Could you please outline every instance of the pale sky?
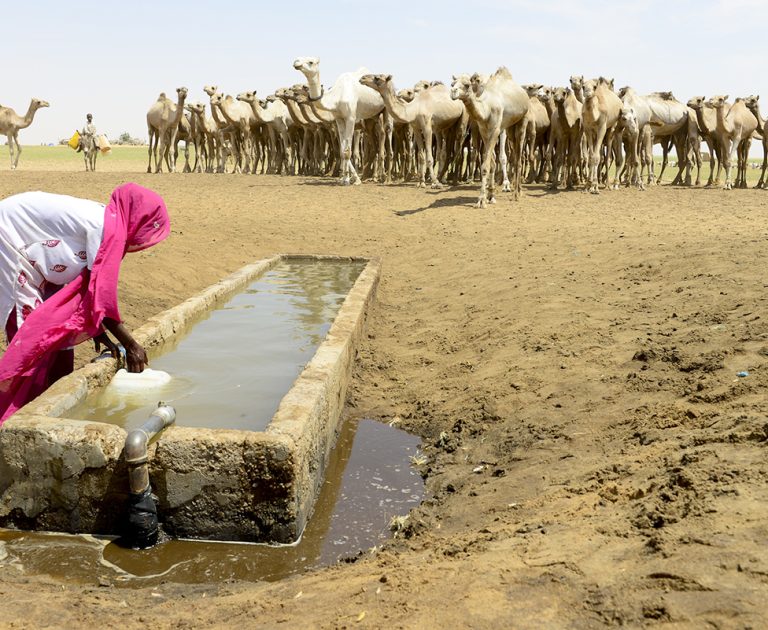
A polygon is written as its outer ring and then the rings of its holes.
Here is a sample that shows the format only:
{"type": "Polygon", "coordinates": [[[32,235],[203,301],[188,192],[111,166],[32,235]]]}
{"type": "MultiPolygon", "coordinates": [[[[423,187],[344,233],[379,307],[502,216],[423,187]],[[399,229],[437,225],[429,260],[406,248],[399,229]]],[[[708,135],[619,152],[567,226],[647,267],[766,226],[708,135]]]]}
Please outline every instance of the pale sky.
{"type": "Polygon", "coordinates": [[[19,132],[22,145],[55,142],[83,126],[86,112],[92,112],[98,129],[113,138],[124,132],[146,139],[145,113],[162,90],[174,99],[176,87],[187,86],[190,100],[209,102],[202,85],[215,84],[227,94],[255,89],[262,98],[279,87],[303,81],[303,76],[291,66],[297,56],[318,56],[321,61],[321,81],[329,87],[340,73],[365,66],[372,72],[391,73],[398,89],[421,79],[449,81],[454,72],[490,72],[505,64],[518,82],[566,85],[571,74],[614,77],[617,86],[630,85],[641,93],[669,89],[683,102],[695,95],[727,94],[732,98],[763,93],[768,113],[768,38],[765,34],[768,0],[649,0],[629,3],[616,0],[477,0],[471,2],[379,0],[248,1],[229,0],[225,2],[142,0],[120,1],[36,0],[29,2],[3,2],[3,31],[0,37],[3,78],[0,103],[24,114],[32,96],[50,101],[50,108],[40,110],[30,128],[19,132]]]}

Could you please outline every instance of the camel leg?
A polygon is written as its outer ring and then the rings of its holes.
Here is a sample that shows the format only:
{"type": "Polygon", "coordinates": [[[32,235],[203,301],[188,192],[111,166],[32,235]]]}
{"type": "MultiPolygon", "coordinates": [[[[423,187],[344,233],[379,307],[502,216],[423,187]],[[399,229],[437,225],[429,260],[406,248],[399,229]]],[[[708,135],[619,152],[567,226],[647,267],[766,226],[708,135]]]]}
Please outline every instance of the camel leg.
{"type": "Polygon", "coordinates": [[[18,134],[14,133],[13,135],[7,136],[11,158],[11,170],[15,170],[17,168],[20,157],[22,151],[21,146],[18,140],[18,134]]]}
{"type": "MultiPolygon", "coordinates": [[[[423,132],[424,136],[424,144],[427,168],[430,174],[431,184],[431,189],[440,189],[442,187],[437,177],[434,166],[434,160],[432,148],[433,146],[433,132],[431,120],[425,121],[423,132]]],[[[438,151],[440,150],[438,141],[438,151]]]]}
{"type": "Polygon", "coordinates": [[[341,181],[342,185],[348,185],[352,183],[359,184],[360,180],[351,162],[352,152],[354,137],[354,127],[355,121],[347,119],[336,119],[339,136],[339,141],[341,165],[341,181]]]}
{"type": "Polygon", "coordinates": [[[500,133],[499,129],[494,129],[487,135],[483,139],[483,158],[481,168],[481,181],[480,196],[475,206],[478,208],[486,208],[489,201],[487,197],[488,183],[489,178],[495,177],[495,163],[493,172],[490,171],[496,146],[500,133]]]}
{"type": "Polygon", "coordinates": [[[723,160],[725,172],[725,177],[724,190],[731,190],[733,186],[731,179],[732,149],[729,139],[725,139],[723,150],[723,160]]]}
{"type": "Polygon", "coordinates": [[[602,123],[590,139],[588,171],[589,173],[588,189],[591,194],[599,194],[599,168],[603,142],[607,129],[605,123],[602,123]]]}
{"type": "Polygon", "coordinates": [[[514,166],[514,200],[519,201],[522,190],[523,169],[522,165],[525,137],[525,126],[521,123],[517,123],[512,130],[512,138],[514,166]]]}
{"type": "Polygon", "coordinates": [[[765,179],[766,171],[768,167],[768,136],[763,136],[763,145],[764,157],[762,165],[761,174],[758,182],[754,188],[763,188],[765,185],[765,179]]]}
{"type": "MultiPolygon", "coordinates": [[[[502,177],[502,192],[511,192],[511,185],[508,174],[507,143],[507,130],[505,129],[500,132],[498,143],[499,164],[500,166],[502,177]]],[[[489,199],[489,202],[493,203],[492,198],[492,188],[489,199]]],[[[495,171],[493,177],[495,182],[495,171]]]]}

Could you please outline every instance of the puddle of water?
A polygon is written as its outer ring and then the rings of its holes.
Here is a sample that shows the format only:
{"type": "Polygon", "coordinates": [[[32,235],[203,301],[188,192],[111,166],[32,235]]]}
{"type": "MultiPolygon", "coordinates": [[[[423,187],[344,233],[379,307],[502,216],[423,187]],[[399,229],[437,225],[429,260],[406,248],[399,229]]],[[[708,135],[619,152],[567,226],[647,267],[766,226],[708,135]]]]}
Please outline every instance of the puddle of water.
{"type": "Polygon", "coordinates": [[[346,296],[364,267],[364,262],[324,260],[283,261],[229,301],[192,326],[189,333],[162,346],[151,362],[152,369],[167,371],[174,378],[160,390],[126,395],[113,392],[110,387],[90,397],[66,414],[70,418],[110,422],[131,431],[144,423],[159,400],[176,407],[178,426],[256,430],[263,430],[270,421],[283,397],[324,338],[346,296]]]}
{"type": "Polygon", "coordinates": [[[418,454],[419,439],[402,431],[371,420],[349,421],[344,424],[326,471],[326,478],[308,525],[300,541],[292,546],[273,547],[266,545],[174,540],[145,551],[126,550],[107,539],[84,535],[47,534],[0,530],[0,570],[21,572],[26,575],[45,574],[69,583],[96,584],[100,578],[122,586],[148,586],[163,582],[194,583],[219,582],[229,579],[275,581],[306,569],[334,563],[341,558],[350,557],[379,544],[390,537],[389,524],[393,516],[405,515],[420,503],[425,492],[420,474],[410,465],[410,458],[418,454]]]}

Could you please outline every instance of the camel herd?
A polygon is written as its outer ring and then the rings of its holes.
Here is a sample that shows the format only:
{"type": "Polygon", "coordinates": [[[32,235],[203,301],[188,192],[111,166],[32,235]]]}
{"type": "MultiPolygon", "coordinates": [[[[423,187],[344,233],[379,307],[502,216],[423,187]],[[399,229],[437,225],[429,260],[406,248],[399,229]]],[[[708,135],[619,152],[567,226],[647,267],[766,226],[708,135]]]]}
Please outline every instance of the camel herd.
{"type": "MultiPolygon", "coordinates": [[[[542,85],[518,85],[504,66],[490,75],[454,75],[450,87],[440,82],[421,81],[411,88],[396,90],[391,75],[371,74],[364,68],[340,75],[327,91],[320,80],[319,58],[301,57],[292,63],[306,81],[277,90],[262,101],[253,90],[235,96],[221,94],[216,85],[205,86],[210,115],[204,102],[187,102],[188,89],[178,87],[175,101],[162,93],[146,114],[149,139],[147,172],[176,171],[179,141],[185,141],[184,171],[292,174],[338,176],[342,184],[360,184],[361,177],[383,182],[415,180],[420,187],[439,188],[447,183],[480,181],[479,208],[494,202],[496,182],[519,198],[523,181],[570,189],[581,186],[593,193],[623,185],[643,188],[662,177],[670,149],[676,150],[678,171],[673,183],[691,185],[694,168],[696,186],[700,184],[702,141],[707,145],[710,169],[707,185],[719,185],[724,169],[724,188],[746,187],[746,172],[752,139],[762,141],[764,158],[758,187],[768,188],[765,178],[768,164],[768,132],[759,110],[758,95],[728,101],[728,96],[694,97],[684,104],[667,91],[641,95],[628,86],[616,90],[612,79],[571,76],[568,87],[549,88],[542,85]],[[658,179],[653,158],[653,144],[660,144],[664,155],[658,179]],[[737,167],[734,180],[731,169],[734,153],[737,167]],[[194,164],[190,164],[190,147],[194,147],[194,164]]],[[[36,110],[49,104],[34,98],[25,117],[0,106],[0,132],[8,135],[13,169],[19,161],[18,130],[30,124],[36,110]]]]}

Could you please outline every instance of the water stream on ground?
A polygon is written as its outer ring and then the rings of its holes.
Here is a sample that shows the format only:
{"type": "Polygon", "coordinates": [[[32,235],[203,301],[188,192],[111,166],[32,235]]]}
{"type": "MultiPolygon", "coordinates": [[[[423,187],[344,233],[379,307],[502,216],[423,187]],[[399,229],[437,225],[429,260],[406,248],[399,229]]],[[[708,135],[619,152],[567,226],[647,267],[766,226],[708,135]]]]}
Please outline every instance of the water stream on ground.
{"type": "Polygon", "coordinates": [[[393,517],[405,515],[423,499],[425,485],[410,460],[418,455],[419,439],[393,427],[371,420],[345,422],[326,471],[325,481],[311,518],[299,542],[290,546],[173,540],[144,551],[134,551],[119,547],[111,538],[53,533],[24,532],[0,529],[0,571],[31,575],[47,575],[67,583],[112,585],[129,587],[157,585],[166,582],[195,584],[217,582],[233,579],[253,581],[262,580],[275,581],[310,568],[326,565],[366,552],[391,537],[390,524],[393,517]]]}

